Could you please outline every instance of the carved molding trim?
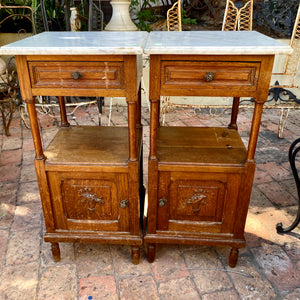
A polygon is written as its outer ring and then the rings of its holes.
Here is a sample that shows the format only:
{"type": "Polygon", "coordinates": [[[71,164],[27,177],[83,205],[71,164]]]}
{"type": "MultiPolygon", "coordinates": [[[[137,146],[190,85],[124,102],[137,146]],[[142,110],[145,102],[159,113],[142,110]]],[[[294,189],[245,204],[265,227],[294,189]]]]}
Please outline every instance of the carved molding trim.
{"type": "Polygon", "coordinates": [[[194,193],[191,198],[186,199],[186,205],[189,206],[191,205],[192,206],[192,210],[194,213],[198,213],[200,211],[201,207],[201,206],[205,206],[207,204],[206,199],[207,199],[207,195],[203,194],[205,193],[205,190],[203,189],[194,189],[194,193]]]}

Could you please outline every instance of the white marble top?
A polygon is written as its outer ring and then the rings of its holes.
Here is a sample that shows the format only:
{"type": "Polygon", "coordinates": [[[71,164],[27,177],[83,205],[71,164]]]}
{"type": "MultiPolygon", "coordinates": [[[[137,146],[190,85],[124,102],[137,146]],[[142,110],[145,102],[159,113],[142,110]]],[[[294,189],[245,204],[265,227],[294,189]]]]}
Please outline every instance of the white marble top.
{"type": "Polygon", "coordinates": [[[144,50],[144,53],[148,55],[153,54],[185,54],[230,55],[230,54],[245,55],[258,54],[256,55],[271,54],[287,54],[292,52],[292,48],[289,46],[269,37],[254,31],[174,31],[170,32],[156,31],[149,34],[144,50]]]}
{"type": "Polygon", "coordinates": [[[102,31],[100,32],[45,32],[4,46],[0,48],[0,55],[49,55],[65,55],[63,54],[86,55],[111,54],[113,55],[124,54],[143,54],[143,49],[148,33],[139,31],[121,32],[108,32],[102,31]]]}

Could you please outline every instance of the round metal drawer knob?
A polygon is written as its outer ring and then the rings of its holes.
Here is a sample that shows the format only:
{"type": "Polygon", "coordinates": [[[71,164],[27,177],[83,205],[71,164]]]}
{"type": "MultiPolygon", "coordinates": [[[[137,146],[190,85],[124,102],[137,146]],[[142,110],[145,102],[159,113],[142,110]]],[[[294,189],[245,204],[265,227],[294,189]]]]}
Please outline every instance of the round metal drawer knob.
{"type": "Polygon", "coordinates": [[[127,207],[128,203],[128,201],[126,200],[122,200],[120,203],[120,207],[124,209],[125,208],[127,207]]]}
{"type": "Polygon", "coordinates": [[[75,80],[77,80],[82,77],[82,75],[79,71],[75,71],[77,72],[72,73],[72,78],[75,80]]]}
{"type": "Polygon", "coordinates": [[[165,198],[163,198],[159,200],[159,207],[164,207],[167,201],[165,198]]]}
{"type": "Polygon", "coordinates": [[[204,77],[205,79],[205,81],[210,82],[214,79],[214,73],[212,72],[207,72],[204,77]]]}

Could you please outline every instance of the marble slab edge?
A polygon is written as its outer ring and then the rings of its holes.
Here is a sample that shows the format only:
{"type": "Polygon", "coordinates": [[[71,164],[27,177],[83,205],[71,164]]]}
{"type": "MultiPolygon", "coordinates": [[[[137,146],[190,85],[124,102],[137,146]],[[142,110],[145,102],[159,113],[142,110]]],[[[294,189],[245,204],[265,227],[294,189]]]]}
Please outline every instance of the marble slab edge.
{"type": "Polygon", "coordinates": [[[102,32],[44,32],[0,47],[0,55],[81,55],[142,55],[145,44],[147,40],[148,32],[102,32]]]}
{"type": "Polygon", "coordinates": [[[274,55],[291,54],[294,50],[290,47],[283,47],[280,49],[266,49],[268,48],[261,49],[257,49],[256,47],[250,48],[249,46],[246,50],[244,47],[238,48],[240,47],[230,48],[222,47],[221,51],[218,49],[213,49],[210,47],[202,47],[199,51],[199,47],[194,49],[191,47],[184,48],[184,47],[173,48],[169,47],[170,48],[161,47],[163,48],[144,48],[144,55],[159,55],[170,54],[193,55],[274,55]]]}

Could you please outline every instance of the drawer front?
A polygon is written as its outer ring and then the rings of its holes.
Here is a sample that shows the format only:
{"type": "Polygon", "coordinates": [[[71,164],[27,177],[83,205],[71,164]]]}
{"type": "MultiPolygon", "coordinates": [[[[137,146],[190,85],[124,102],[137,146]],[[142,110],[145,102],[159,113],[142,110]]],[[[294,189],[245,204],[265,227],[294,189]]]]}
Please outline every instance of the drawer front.
{"type": "Polygon", "coordinates": [[[124,66],[123,62],[86,62],[82,61],[78,62],[60,61],[30,61],[28,63],[30,74],[32,88],[76,88],[81,89],[85,88],[108,89],[124,89],[124,66]]]}
{"type": "Polygon", "coordinates": [[[189,233],[190,232],[224,233],[228,234],[233,232],[233,225],[234,219],[233,214],[235,211],[240,185],[240,174],[226,174],[171,172],[159,172],[159,195],[157,211],[158,211],[158,230],[176,231],[189,233]]]}
{"type": "Polygon", "coordinates": [[[221,62],[191,61],[162,61],[161,66],[161,76],[162,80],[161,85],[162,89],[178,88],[195,89],[226,89],[230,88],[250,90],[256,90],[256,89],[260,67],[260,63],[252,62],[221,62]]]}
{"type": "Polygon", "coordinates": [[[129,232],[128,209],[128,193],[127,174],[120,174],[106,173],[101,175],[89,173],[76,174],[60,172],[48,172],[48,178],[51,191],[52,204],[54,208],[56,221],[56,225],[57,229],[77,230],[117,231],[122,231],[129,232]]]}

